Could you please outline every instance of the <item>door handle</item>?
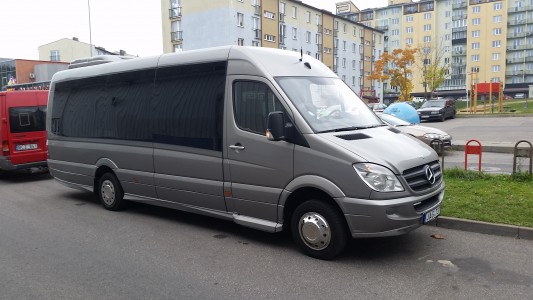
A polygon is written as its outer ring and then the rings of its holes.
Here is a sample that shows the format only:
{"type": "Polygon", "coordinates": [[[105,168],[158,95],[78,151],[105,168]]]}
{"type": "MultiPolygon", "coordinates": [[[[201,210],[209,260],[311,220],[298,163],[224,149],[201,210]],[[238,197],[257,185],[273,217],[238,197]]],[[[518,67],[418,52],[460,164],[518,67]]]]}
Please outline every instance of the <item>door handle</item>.
{"type": "Polygon", "coordinates": [[[243,150],[246,148],[243,146],[239,143],[238,143],[234,145],[230,145],[229,148],[235,150],[240,151],[238,150],[243,150]]]}

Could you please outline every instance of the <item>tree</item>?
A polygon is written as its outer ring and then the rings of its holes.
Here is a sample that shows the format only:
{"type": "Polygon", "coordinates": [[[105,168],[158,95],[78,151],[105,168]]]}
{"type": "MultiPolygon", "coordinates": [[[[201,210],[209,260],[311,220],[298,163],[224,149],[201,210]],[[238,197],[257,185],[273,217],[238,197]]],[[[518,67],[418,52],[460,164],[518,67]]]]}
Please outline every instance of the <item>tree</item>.
{"type": "Polygon", "coordinates": [[[420,83],[424,86],[425,97],[427,100],[428,88],[431,96],[440,86],[448,76],[448,71],[450,67],[450,63],[445,61],[445,49],[437,44],[427,43],[418,48],[417,54],[418,58],[416,65],[422,74],[420,83]]]}
{"type": "Polygon", "coordinates": [[[411,97],[410,95],[413,89],[413,85],[410,78],[412,73],[411,67],[415,61],[415,53],[419,50],[409,47],[405,49],[394,49],[392,53],[384,52],[376,62],[375,65],[374,72],[366,78],[372,80],[376,80],[382,82],[388,80],[390,80],[391,87],[395,87],[400,90],[400,94],[398,98],[401,101],[410,101],[411,97]]]}

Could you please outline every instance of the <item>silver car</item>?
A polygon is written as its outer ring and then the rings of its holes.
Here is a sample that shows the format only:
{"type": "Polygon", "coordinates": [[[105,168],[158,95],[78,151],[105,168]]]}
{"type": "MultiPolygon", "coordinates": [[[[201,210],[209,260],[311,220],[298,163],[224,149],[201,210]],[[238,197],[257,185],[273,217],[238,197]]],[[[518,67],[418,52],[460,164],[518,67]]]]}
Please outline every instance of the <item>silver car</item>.
{"type": "Polygon", "coordinates": [[[410,123],[389,114],[379,114],[379,116],[383,121],[389,125],[398,129],[404,133],[408,134],[422,141],[426,144],[430,146],[440,155],[441,155],[444,149],[450,149],[452,146],[452,137],[447,133],[441,130],[434,128],[410,123]]]}

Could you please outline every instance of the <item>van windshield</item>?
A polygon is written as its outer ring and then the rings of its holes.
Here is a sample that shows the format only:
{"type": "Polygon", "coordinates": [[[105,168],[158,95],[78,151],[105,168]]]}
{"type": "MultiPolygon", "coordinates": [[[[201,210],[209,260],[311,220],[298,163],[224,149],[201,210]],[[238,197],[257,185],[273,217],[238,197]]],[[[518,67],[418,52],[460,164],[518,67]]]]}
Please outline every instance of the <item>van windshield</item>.
{"type": "Polygon", "coordinates": [[[381,126],[384,124],[367,106],[343,81],[338,78],[308,77],[275,77],[278,83],[315,133],[351,130],[381,126]]]}

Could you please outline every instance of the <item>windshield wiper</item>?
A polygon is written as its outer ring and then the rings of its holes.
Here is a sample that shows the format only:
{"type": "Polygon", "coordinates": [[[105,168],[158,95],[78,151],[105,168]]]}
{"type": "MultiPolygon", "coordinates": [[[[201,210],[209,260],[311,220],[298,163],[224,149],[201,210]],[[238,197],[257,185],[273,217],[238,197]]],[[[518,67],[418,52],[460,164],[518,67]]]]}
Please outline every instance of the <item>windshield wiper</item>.
{"type": "Polygon", "coordinates": [[[362,126],[356,126],[340,128],[322,131],[318,132],[319,133],[339,132],[357,130],[366,129],[378,127],[387,126],[386,124],[374,124],[376,125],[362,126]]]}

